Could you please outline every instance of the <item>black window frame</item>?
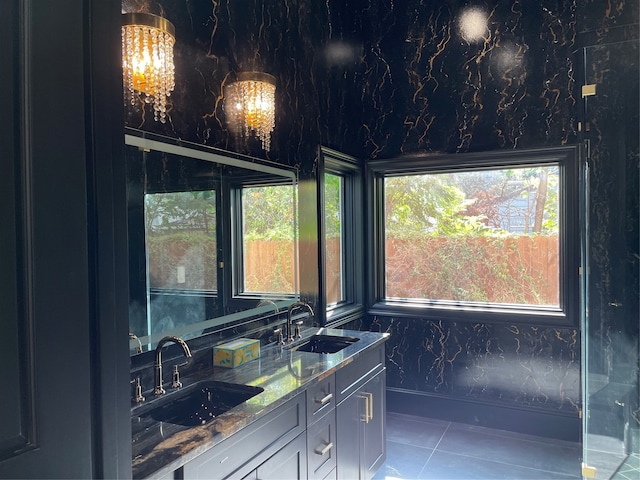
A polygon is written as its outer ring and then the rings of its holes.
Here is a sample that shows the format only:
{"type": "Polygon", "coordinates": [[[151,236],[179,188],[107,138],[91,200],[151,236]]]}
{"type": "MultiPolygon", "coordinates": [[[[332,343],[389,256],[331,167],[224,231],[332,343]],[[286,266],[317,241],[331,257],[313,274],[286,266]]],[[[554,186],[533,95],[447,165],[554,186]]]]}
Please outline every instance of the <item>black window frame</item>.
{"type": "Polygon", "coordinates": [[[526,150],[454,154],[424,154],[389,159],[371,160],[366,163],[367,197],[368,210],[367,223],[367,259],[372,271],[367,277],[367,312],[371,315],[420,318],[436,320],[448,319],[474,322],[530,324],[566,327],[578,327],[580,314],[580,249],[579,216],[580,208],[579,195],[580,157],[577,145],[526,150]],[[429,300],[385,300],[384,217],[384,176],[427,173],[448,173],[458,171],[535,166],[543,166],[557,163],[560,177],[559,217],[559,307],[522,305],[480,304],[468,302],[429,300]]]}
{"type": "Polygon", "coordinates": [[[321,155],[318,181],[320,244],[320,263],[319,308],[325,315],[325,326],[338,326],[362,317],[365,311],[364,273],[364,207],[364,170],[362,162],[353,157],[326,147],[321,147],[321,155]],[[343,216],[341,223],[343,234],[343,262],[344,300],[328,307],[326,295],[326,230],[325,217],[325,173],[343,177],[343,216]]]}

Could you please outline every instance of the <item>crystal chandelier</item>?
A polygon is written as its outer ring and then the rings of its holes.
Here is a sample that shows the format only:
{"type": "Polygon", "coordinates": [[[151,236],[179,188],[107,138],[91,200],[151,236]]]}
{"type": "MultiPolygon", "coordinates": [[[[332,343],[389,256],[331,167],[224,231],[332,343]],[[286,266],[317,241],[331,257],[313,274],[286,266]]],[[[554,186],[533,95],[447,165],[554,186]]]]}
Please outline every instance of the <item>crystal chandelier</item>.
{"type": "Polygon", "coordinates": [[[263,149],[268,152],[270,150],[271,134],[275,125],[275,92],[276,88],[275,77],[269,74],[260,72],[243,72],[238,75],[237,81],[225,87],[225,111],[230,128],[237,133],[243,132],[246,137],[252,134],[259,138],[263,149]]]}
{"type": "Polygon", "coordinates": [[[144,94],[144,101],[153,105],[155,121],[166,122],[167,100],[175,86],[173,49],[175,42],[175,28],[173,24],[164,18],[155,15],[144,13],[123,13],[122,42],[123,77],[125,102],[135,105],[136,101],[136,91],[144,94]]]}

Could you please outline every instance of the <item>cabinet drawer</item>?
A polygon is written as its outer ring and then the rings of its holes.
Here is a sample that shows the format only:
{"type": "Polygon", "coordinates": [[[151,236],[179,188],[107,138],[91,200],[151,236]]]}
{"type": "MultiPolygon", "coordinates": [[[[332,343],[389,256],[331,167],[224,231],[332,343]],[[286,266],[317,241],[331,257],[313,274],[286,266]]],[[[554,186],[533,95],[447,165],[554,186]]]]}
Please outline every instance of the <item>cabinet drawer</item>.
{"type": "Polygon", "coordinates": [[[196,479],[227,478],[233,474],[237,478],[247,473],[275,453],[278,449],[304,431],[306,426],[305,411],[305,395],[301,394],[238,432],[203,454],[184,465],[183,472],[185,479],[196,479]]]}
{"type": "Polygon", "coordinates": [[[306,447],[305,435],[301,434],[294,440],[275,454],[268,460],[259,466],[256,471],[256,478],[260,480],[298,480],[305,479],[307,474],[306,447]]]}
{"type": "Polygon", "coordinates": [[[336,480],[337,478],[337,474],[336,469],[334,469],[326,475],[322,480],[336,480]]]}
{"type": "Polygon", "coordinates": [[[326,413],[334,408],[336,400],[335,387],[335,375],[330,375],[330,376],[322,380],[307,389],[307,424],[310,425],[314,423],[326,413]]]}
{"type": "Polygon", "coordinates": [[[336,466],[336,423],[334,411],[323,417],[313,425],[307,429],[307,446],[308,478],[321,480],[326,477],[336,466]]]}
{"type": "Polygon", "coordinates": [[[339,403],[355,391],[374,375],[384,369],[385,365],[384,344],[378,347],[364,353],[350,364],[337,371],[335,375],[336,379],[336,394],[337,396],[336,403],[339,403]]]}

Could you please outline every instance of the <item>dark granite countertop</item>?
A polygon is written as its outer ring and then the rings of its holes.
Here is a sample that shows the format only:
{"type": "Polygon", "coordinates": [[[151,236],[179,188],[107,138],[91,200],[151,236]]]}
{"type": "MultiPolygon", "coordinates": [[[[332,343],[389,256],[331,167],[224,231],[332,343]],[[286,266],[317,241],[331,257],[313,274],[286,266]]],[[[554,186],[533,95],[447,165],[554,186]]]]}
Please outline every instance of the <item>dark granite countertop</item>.
{"type": "MultiPolygon", "coordinates": [[[[238,406],[218,416],[210,422],[195,426],[183,426],[155,420],[140,413],[149,409],[150,401],[132,409],[131,417],[132,427],[132,478],[158,477],[173,471],[276,408],[306,389],[313,383],[324,378],[351,362],[370,347],[383,343],[389,335],[375,332],[309,328],[303,330],[303,339],[296,341],[295,345],[314,333],[356,337],[360,340],[334,354],[307,353],[280,347],[274,344],[262,346],[260,358],[232,369],[211,366],[183,379],[184,388],[203,380],[210,380],[262,387],[264,391],[238,406]]],[[[172,393],[167,393],[162,402],[167,401],[172,393]]]]}

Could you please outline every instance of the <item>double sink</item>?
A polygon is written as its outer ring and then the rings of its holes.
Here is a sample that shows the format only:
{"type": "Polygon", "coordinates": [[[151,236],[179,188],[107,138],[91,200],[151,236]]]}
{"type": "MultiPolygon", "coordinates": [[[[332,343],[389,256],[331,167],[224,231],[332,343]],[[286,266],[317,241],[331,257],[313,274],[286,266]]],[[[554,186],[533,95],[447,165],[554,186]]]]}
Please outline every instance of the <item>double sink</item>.
{"type": "MultiPolygon", "coordinates": [[[[265,390],[261,387],[208,380],[204,380],[171,393],[149,403],[135,408],[135,415],[140,418],[151,418],[157,421],[186,426],[195,426],[204,424],[261,393],[265,390]]],[[[294,351],[321,354],[334,354],[353,344],[359,340],[357,337],[316,334],[286,348],[294,351]]]]}

